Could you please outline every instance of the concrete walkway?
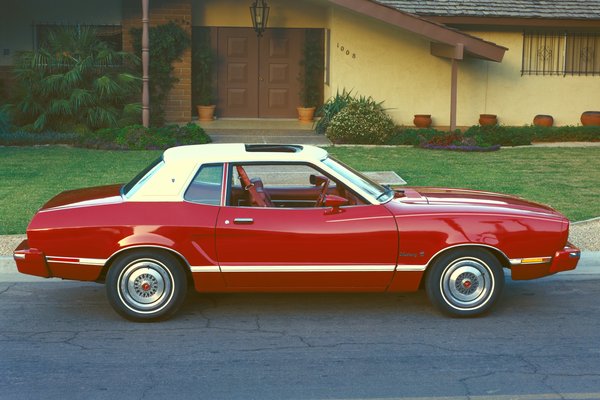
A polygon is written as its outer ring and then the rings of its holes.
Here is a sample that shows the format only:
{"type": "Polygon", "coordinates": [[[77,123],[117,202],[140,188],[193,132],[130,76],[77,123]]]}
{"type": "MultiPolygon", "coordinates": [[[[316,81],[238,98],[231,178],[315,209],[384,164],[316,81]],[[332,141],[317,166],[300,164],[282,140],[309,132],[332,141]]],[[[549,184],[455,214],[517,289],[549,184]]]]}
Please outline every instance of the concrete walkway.
{"type": "Polygon", "coordinates": [[[220,119],[208,122],[197,122],[210,136],[214,143],[242,143],[307,144],[321,146],[330,146],[331,142],[323,135],[319,135],[315,133],[312,123],[302,123],[295,119],[220,119]]]}

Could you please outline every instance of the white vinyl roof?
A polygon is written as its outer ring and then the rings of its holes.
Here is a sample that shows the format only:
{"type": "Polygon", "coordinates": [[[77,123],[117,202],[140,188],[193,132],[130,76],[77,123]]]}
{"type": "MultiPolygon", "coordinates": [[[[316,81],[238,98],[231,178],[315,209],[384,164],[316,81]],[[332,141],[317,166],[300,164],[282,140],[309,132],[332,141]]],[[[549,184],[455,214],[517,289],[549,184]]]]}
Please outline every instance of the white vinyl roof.
{"type": "Polygon", "coordinates": [[[328,154],[326,151],[318,147],[307,145],[290,145],[262,144],[248,145],[236,143],[237,144],[213,144],[193,145],[174,147],[166,150],[163,155],[163,159],[166,164],[173,162],[187,162],[191,161],[204,163],[239,162],[247,162],[252,161],[256,162],[267,161],[286,161],[311,162],[320,161],[326,158],[328,154]],[[294,152],[286,151],[277,151],[277,149],[298,149],[300,150],[294,152]],[[249,146],[255,150],[247,151],[245,146],[249,146]]]}

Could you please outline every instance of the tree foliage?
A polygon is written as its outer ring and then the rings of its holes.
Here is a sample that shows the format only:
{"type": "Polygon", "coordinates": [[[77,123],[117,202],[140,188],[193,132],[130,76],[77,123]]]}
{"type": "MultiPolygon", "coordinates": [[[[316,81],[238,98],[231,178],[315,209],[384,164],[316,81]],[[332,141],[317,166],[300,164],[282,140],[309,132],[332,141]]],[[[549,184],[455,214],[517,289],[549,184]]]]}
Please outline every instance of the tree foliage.
{"type": "Polygon", "coordinates": [[[23,52],[18,55],[15,68],[15,75],[17,83],[17,100],[15,106],[15,121],[27,130],[35,131],[52,130],[60,132],[71,131],[88,131],[106,127],[120,126],[136,122],[140,117],[140,105],[135,103],[140,94],[140,78],[133,71],[133,67],[139,63],[139,59],[131,54],[115,50],[99,39],[94,29],[89,27],[58,27],[49,31],[46,39],[42,42],[37,50],[23,52]]]}

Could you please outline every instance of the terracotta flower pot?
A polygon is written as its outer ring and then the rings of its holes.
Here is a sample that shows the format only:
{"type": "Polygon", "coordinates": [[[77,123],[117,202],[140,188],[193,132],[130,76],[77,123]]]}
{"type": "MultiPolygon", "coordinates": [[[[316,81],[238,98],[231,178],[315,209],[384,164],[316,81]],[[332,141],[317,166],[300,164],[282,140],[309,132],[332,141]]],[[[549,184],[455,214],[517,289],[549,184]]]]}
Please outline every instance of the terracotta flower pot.
{"type": "Polygon", "coordinates": [[[497,115],[491,114],[480,114],[479,123],[482,126],[494,126],[498,124],[498,122],[497,115]]]}
{"type": "Polygon", "coordinates": [[[580,120],[581,120],[582,125],[587,126],[600,126],[600,111],[587,111],[582,113],[580,120]]]}
{"type": "Polygon", "coordinates": [[[534,118],[533,122],[535,126],[548,127],[554,126],[553,125],[554,121],[552,116],[550,115],[536,115],[534,118]]]}
{"type": "Polygon", "coordinates": [[[432,125],[432,120],[431,115],[423,114],[415,114],[414,117],[413,122],[416,127],[421,128],[428,128],[432,125]]]}
{"type": "Polygon", "coordinates": [[[215,105],[211,105],[207,106],[198,105],[197,108],[199,121],[213,121],[214,117],[214,112],[216,107],[215,105]]]}
{"type": "Polygon", "coordinates": [[[311,107],[307,108],[303,107],[297,107],[298,117],[301,123],[302,122],[312,122],[313,120],[316,107],[311,107]]]}

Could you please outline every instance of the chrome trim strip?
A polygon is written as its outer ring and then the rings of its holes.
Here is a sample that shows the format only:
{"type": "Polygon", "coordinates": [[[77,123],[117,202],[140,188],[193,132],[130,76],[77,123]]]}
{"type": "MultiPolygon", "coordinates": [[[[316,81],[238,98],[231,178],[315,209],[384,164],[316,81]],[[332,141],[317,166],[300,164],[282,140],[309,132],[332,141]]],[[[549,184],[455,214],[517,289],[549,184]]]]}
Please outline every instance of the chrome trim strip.
{"type": "Polygon", "coordinates": [[[426,270],[427,266],[428,265],[398,265],[396,269],[396,272],[422,272],[426,270]]]}
{"type": "Polygon", "coordinates": [[[99,259],[83,258],[78,259],[80,260],[80,264],[86,264],[91,265],[104,266],[107,260],[103,259],[99,259]]]}
{"type": "Polygon", "coordinates": [[[221,272],[219,266],[215,265],[211,265],[207,266],[191,266],[190,269],[192,273],[208,273],[221,272]]]}
{"type": "Polygon", "coordinates": [[[85,265],[104,266],[107,260],[105,259],[82,258],[76,257],[52,256],[46,256],[46,262],[57,263],[69,264],[80,265],[85,265]]]}
{"type": "Polygon", "coordinates": [[[394,216],[390,215],[385,215],[383,216],[368,217],[352,218],[345,219],[331,220],[327,220],[324,222],[329,223],[346,222],[363,221],[367,220],[384,219],[394,219],[394,216]]]}
{"type": "Polygon", "coordinates": [[[16,259],[25,259],[26,257],[26,255],[21,253],[13,253],[13,258],[16,259]]]}
{"type": "Polygon", "coordinates": [[[221,270],[225,273],[237,272],[260,273],[287,272],[393,272],[395,269],[395,265],[296,265],[250,266],[241,266],[221,266],[221,270]]]}

